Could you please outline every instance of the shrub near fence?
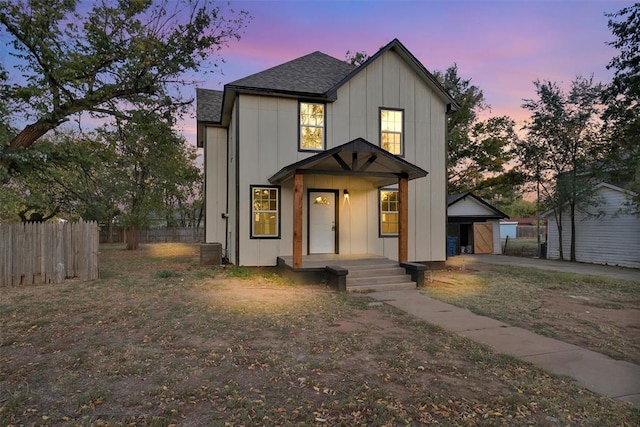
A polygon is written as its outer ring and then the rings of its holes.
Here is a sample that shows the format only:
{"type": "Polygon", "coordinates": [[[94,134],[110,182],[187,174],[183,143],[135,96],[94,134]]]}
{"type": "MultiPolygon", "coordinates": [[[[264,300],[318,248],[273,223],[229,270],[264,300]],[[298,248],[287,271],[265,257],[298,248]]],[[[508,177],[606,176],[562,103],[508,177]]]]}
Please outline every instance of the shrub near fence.
{"type": "Polygon", "coordinates": [[[36,284],[61,283],[70,278],[76,278],[82,281],[98,279],[98,252],[99,240],[97,223],[80,221],[76,223],[28,223],[0,224],[0,287],[36,284]]]}

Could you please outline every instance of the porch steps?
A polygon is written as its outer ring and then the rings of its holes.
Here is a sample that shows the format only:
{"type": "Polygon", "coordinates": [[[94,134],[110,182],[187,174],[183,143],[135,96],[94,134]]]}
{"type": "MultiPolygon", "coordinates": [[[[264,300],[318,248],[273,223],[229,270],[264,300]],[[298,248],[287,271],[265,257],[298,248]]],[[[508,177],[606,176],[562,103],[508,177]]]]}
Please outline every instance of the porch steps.
{"type": "Polygon", "coordinates": [[[348,270],[348,274],[346,278],[346,290],[349,292],[359,292],[389,290],[416,289],[416,283],[411,280],[411,276],[407,274],[404,268],[400,267],[398,263],[387,259],[382,259],[370,264],[360,265],[345,265],[344,268],[348,270]]]}

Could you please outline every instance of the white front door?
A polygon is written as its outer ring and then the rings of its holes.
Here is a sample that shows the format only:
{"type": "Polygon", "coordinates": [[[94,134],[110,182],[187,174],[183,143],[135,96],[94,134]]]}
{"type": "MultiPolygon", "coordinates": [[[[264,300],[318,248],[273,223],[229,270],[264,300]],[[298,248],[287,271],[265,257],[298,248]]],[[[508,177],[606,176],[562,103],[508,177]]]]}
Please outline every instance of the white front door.
{"type": "Polygon", "coordinates": [[[324,191],[309,191],[309,248],[308,252],[311,254],[330,253],[336,253],[335,237],[336,235],[336,193],[324,191]]]}

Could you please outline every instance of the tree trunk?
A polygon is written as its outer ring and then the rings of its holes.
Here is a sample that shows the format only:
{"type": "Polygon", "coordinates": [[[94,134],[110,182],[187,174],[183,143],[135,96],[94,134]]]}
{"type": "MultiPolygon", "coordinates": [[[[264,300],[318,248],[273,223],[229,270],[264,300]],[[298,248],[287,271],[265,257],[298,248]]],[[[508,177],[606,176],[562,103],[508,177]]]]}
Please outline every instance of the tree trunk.
{"type": "Polygon", "coordinates": [[[107,231],[108,229],[107,243],[113,243],[113,216],[109,215],[108,216],[108,220],[107,231]]]}
{"type": "Polygon", "coordinates": [[[557,222],[558,235],[559,247],[559,260],[564,261],[563,240],[563,235],[562,230],[563,232],[562,219],[562,211],[560,211],[556,218],[557,222]]]}
{"type": "MultiPolygon", "coordinates": [[[[46,122],[36,122],[36,123],[28,125],[12,139],[6,150],[10,153],[15,153],[20,148],[26,148],[32,145],[36,141],[50,130],[56,127],[58,125],[46,122]]],[[[13,160],[11,156],[7,156],[0,162],[7,170],[11,171],[15,166],[15,160],[13,160]]],[[[1,184],[7,184],[9,181],[10,175],[8,174],[3,177],[1,184]]]]}
{"type": "Polygon", "coordinates": [[[129,229],[126,249],[129,250],[137,250],[139,247],[138,235],[137,230],[138,232],[137,227],[136,225],[132,223],[129,227],[129,229]]]}
{"type": "Polygon", "coordinates": [[[13,138],[9,145],[10,150],[14,151],[19,148],[28,148],[37,140],[49,131],[57,126],[56,124],[45,122],[36,122],[36,123],[25,126],[25,128],[13,138]]]}
{"type": "Polygon", "coordinates": [[[204,204],[205,202],[203,201],[200,206],[199,212],[197,218],[196,227],[199,228],[204,215],[204,209],[205,205],[204,204]]]}

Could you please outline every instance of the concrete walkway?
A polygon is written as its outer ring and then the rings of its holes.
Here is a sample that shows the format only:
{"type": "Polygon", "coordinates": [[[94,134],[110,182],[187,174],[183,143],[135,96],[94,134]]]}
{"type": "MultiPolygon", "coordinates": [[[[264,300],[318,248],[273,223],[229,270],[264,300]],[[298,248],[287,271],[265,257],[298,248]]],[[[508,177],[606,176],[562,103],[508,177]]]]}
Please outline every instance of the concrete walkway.
{"type": "Polygon", "coordinates": [[[367,295],[376,300],[391,305],[427,322],[491,347],[496,352],[508,354],[536,365],[552,373],[573,377],[580,385],[596,393],[622,401],[630,402],[640,409],[640,366],[628,362],[614,360],[599,353],[584,349],[577,346],[553,339],[541,336],[521,328],[514,327],[490,318],[474,314],[468,310],[435,300],[415,290],[373,292],[367,295]]]}

